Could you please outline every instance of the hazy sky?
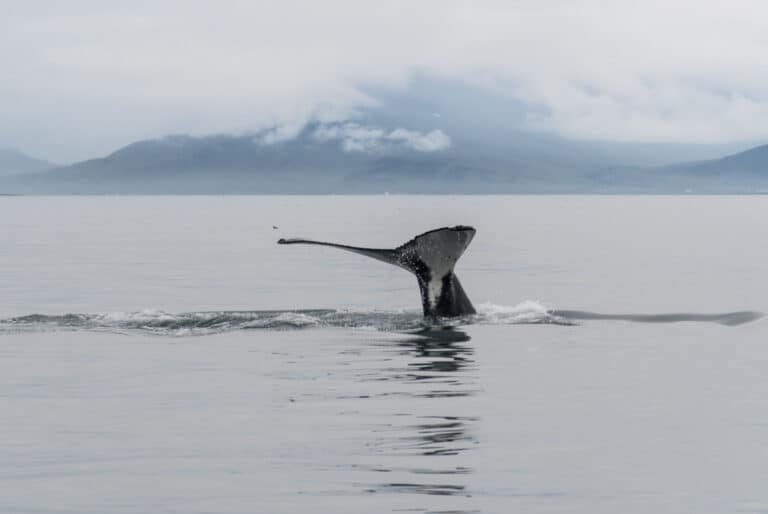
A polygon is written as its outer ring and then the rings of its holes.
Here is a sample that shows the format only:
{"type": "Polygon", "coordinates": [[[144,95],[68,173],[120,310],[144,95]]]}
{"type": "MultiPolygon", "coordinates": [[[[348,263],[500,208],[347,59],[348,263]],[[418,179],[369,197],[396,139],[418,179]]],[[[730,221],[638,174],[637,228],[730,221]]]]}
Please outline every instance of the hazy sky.
{"type": "Polygon", "coordinates": [[[733,0],[600,1],[510,0],[497,2],[405,1],[255,1],[133,0],[129,2],[71,0],[3,0],[0,18],[0,146],[14,146],[39,157],[67,161],[102,155],[133,140],[173,133],[239,133],[275,125],[294,127],[311,118],[340,120],[375,100],[361,92],[360,86],[373,85],[405,89],[415,72],[448,81],[467,81],[537,106],[527,123],[532,129],[547,130],[575,138],[654,142],[725,142],[763,140],[768,136],[768,2],[733,0]]]}

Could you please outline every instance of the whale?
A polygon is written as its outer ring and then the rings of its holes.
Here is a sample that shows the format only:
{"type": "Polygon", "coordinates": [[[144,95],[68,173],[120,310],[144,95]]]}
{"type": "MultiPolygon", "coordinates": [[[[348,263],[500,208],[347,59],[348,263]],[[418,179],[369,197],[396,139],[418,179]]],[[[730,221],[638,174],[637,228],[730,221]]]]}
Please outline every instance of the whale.
{"type": "Polygon", "coordinates": [[[476,230],[471,226],[459,225],[439,228],[422,233],[394,249],[379,249],[358,247],[335,243],[297,238],[281,238],[276,242],[281,245],[303,244],[326,246],[355,253],[397,266],[415,275],[419,287],[423,311],[425,318],[444,318],[461,317],[476,314],[476,310],[469,299],[454,271],[455,265],[475,236],[476,230]]]}

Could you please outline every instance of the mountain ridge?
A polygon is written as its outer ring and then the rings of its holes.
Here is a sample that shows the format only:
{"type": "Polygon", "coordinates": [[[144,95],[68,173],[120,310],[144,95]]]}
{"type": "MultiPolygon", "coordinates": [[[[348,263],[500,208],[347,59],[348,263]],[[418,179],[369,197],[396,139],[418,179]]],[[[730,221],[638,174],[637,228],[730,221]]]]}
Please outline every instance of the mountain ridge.
{"type": "MultiPolygon", "coordinates": [[[[768,144],[715,159],[653,167],[627,166],[572,142],[559,143],[558,138],[537,138],[529,133],[507,148],[454,136],[435,124],[423,130],[399,128],[362,120],[306,124],[298,132],[278,138],[279,126],[250,134],[195,136],[179,134],[133,142],[103,157],[5,179],[2,192],[81,194],[157,194],[302,193],[306,194],[351,193],[593,193],[750,192],[768,190],[768,144]]],[[[515,139],[514,131],[505,137],[515,139]]]]}
{"type": "Polygon", "coordinates": [[[671,171],[680,171],[684,170],[693,173],[705,175],[708,174],[763,174],[768,175],[768,144],[763,144],[738,153],[724,156],[718,159],[685,163],[681,163],[676,165],[665,167],[671,171]]]}
{"type": "Polygon", "coordinates": [[[0,147],[0,177],[3,177],[28,173],[35,173],[44,171],[55,167],[55,165],[47,161],[33,157],[13,148],[4,147],[0,147]]]}

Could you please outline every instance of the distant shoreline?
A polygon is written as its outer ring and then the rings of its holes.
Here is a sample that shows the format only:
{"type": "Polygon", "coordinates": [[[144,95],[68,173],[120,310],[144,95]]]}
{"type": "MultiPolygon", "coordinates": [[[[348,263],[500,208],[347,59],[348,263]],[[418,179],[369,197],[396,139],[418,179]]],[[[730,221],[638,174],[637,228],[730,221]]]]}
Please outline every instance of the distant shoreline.
{"type": "Polygon", "coordinates": [[[757,192],[607,192],[524,192],[490,193],[371,193],[60,193],[0,193],[0,197],[251,197],[364,197],[399,197],[422,196],[428,197],[473,196],[483,197],[518,196],[630,196],[689,197],[734,196],[768,196],[768,191],[759,191],[757,192]]]}

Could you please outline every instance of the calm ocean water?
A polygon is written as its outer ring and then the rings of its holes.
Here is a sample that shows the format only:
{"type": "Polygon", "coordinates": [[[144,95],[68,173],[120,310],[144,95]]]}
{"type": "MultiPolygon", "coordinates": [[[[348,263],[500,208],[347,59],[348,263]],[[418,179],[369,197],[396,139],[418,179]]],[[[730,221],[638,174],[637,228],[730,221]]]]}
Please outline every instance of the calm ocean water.
{"type": "Polygon", "coordinates": [[[768,321],[743,312],[768,312],[768,197],[476,196],[244,197],[1,197],[0,204],[0,513],[141,513],[580,512],[768,512],[768,321]],[[442,327],[422,323],[416,280],[402,269],[327,248],[277,246],[277,238],[299,236],[373,247],[393,247],[428,229],[455,224],[473,225],[479,232],[455,270],[480,314],[442,327]],[[583,312],[614,315],[619,319],[592,319],[583,312]]]}

